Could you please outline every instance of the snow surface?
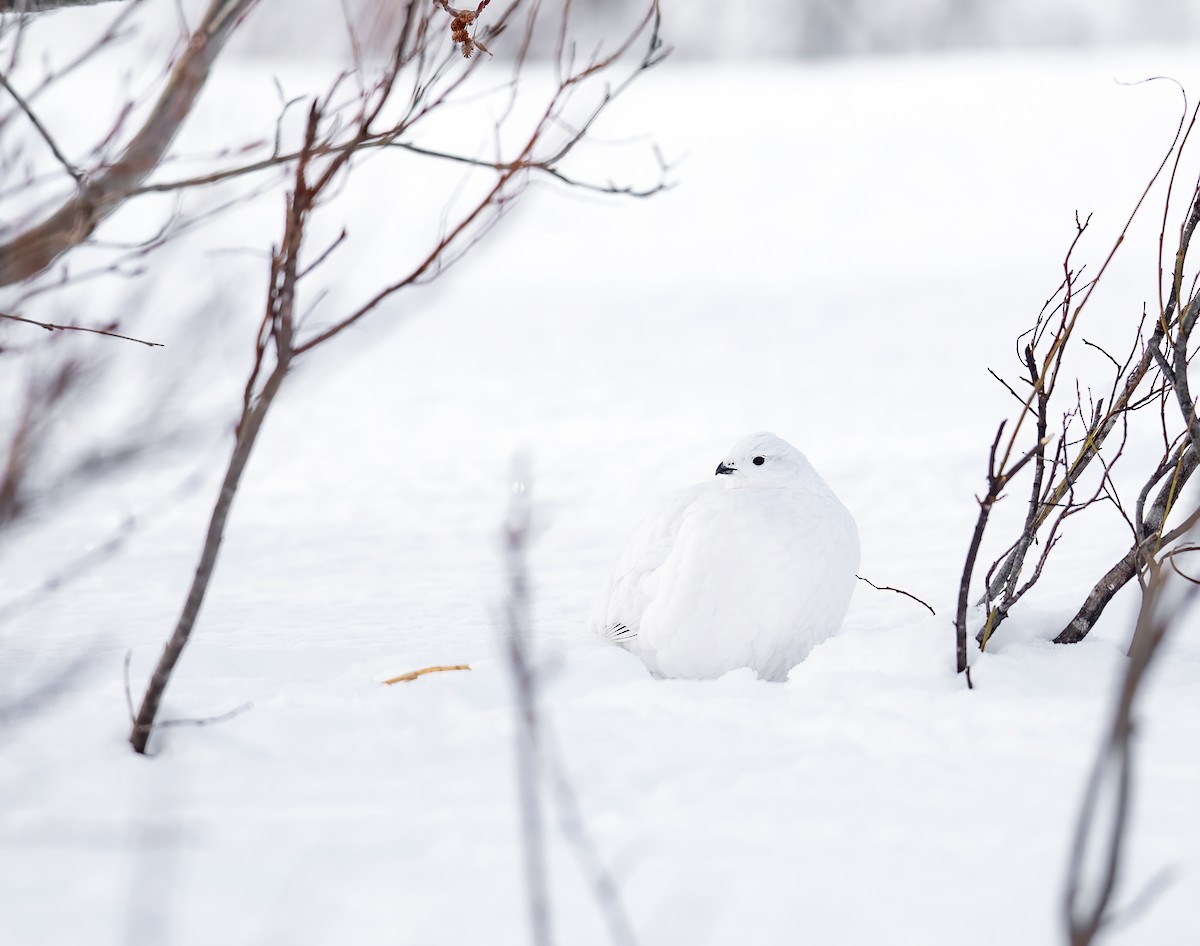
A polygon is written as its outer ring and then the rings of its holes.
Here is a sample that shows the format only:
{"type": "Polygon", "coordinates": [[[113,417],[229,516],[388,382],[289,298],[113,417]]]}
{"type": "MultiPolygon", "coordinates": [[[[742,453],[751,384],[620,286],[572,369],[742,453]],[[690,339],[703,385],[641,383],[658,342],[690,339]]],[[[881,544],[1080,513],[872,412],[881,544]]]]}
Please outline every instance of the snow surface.
{"type": "MultiPolygon", "coordinates": [[[[199,345],[194,320],[143,320],[167,350],[126,350],[125,400],[150,397],[138,383],[183,354],[209,386],[180,405],[200,418],[202,451],[102,486],[28,527],[3,548],[4,595],[21,594],[134,515],[141,524],[116,557],[7,621],[0,647],[5,693],[19,693],[56,663],[85,651],[89,661],[60,701],[0,731],[0,940],[7,944],[454,944],[528,942],[513,765],[513,696],[499,651],[502,572],[498,538],[515,450],[528,449],[539,530],[531,561],[547,720],[587,825],[643,944],[1043,944],[1063,941],[1059,904],[1073,815],[1123,661],[1134,602],[1124,594],[1088,641],[1068,649],[1047,644],[1122,540],[1119,521],[1084,533],[976,663],[974,693],[953,672],[951,609],[995,423],[1011,406],[984,368],[1013,369],[1012,343],[1054,288],[1076,210],[1097,212],[1086,257],[1100,258],[1172,136],[1181,103],[1174,86],[1119,84],[1166,73],[1199,90],[1196,52],[1147,51],[902,60],[798,68],[663,66],[599,130],[614,141],[649,131],[677,165],[678,188],[647,202],[596,202],[538,188],[467,262],[430,290],[405,298],[296,373],[267,425],[235,509],[212,593],[166,698],[166,716],[207,716],[252,700],[254,709],[222,725],[161,731],[153,760],[129,752],[121,658],[131,648],[135,691],[146,681],[183,601],[228,443],[266,265],[231,253],[168,261],[166,282],[140,299],[150,311],[220,302],[229,320],[199,345]],[[918,593],[938,611],[860,586],[840,635],[818,646],[785,684],[760,683],[746,670],[709,682],[653,681],[635,657],[586,636],[587,615],[624,537],[659,495],[708,474],[731,441],[768,428],[801,446],[859,522],[865,576],[918,593]],[[468,661],[475,669],[385,688],[383,678],[429,664],[468,661]],[[200,463],[199,485],[177,486],[200,463]]],[[[1142,702],[1134,825],[1120,905],[1167,869],[1173,882],[1110,939],[1135,945],[1195,940],[1200,889],[1200,638],[1194,621],[1178,633],[1142,702]]],[[[550,810],[552,914],[558,943],[608,942],[590,886],[550,810]]],[[[1118,257],[1093,329],[1100,337],[1155,295],[1157,208],[1118,257]]],[[[268,68],[227,69],[190,132],[274,106],[268,68]]],[[[194,238],[206,247],[264,246],[278,230],[278,204],[258,202],[194,238]]],[[[330,264],[334,297],[351,298],[365,266],[406,241],[396,215],[377,215],[372,249],[330,264]]],[[[366,166],[364,206],[420,206],[421,182],[366,166]]]]}

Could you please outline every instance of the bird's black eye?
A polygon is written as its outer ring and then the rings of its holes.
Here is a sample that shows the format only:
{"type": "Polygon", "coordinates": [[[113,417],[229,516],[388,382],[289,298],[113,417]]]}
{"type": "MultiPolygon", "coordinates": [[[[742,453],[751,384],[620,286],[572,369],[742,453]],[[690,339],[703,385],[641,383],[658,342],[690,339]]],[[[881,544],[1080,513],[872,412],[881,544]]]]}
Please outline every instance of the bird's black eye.
{"type": "Polygon", "coordinates": [[[765,460],[764,456],[755,456],[752,461],[754,465],[760,466],[764,464],[765,460]]]}

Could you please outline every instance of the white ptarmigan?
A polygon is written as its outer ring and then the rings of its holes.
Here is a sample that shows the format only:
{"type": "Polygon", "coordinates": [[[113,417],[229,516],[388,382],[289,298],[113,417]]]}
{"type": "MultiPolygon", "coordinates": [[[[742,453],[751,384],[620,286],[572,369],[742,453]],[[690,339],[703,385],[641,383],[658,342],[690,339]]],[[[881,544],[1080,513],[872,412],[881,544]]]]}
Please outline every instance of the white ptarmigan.
{"type": "Polygon", "coordinates": [[[859,560],[859,541],[854,519],[801,452],[774,434],[763,432],[741,439],[717,468],[713,480],[672,493],[661,510],[638,526],[616,563],[607,588],[592,616],[592,630],[635,653],[656,676],[695,679],[713,678],[736,668],[750,667],[763,679],[782,680],[816,645],[837,632],[848,608],[859,560]]]}

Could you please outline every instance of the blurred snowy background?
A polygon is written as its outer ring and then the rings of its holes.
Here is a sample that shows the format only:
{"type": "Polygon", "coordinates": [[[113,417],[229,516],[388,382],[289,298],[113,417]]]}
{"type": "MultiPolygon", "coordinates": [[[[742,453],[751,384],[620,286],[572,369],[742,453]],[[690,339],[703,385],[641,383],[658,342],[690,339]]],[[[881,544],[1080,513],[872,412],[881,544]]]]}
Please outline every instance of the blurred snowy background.
{"type": "MultiPolygon", "coordinates": [[[[1200,35],[1200,9],[1186,0],[1012,0],[994,4],[979,0],[757,0],[743,3],[724,0],[664,0],[662,7],[677,60],[698,59],[812,59],[883,54],[930,54],[959,50],[1077,48],[1144,43],[1186,43],[1200,35]]],[[[236,52],[269,57],[347,58],[351,49],[344,30],[329,28],[330,4],[321,0],[296,0],[290,3],[263,3],[232,46],[236,52]]],[[[572,7],[581,35],[612,35],[614,28],[636,16],[642,7],[638,0],[574,0],[572,7]]],[[[364,12],[380,26],[395,22],[400,5],[368,0],[344,0],[352,15],[364,12]]],[[[158,14],[168,23],[176,14],[159,4],[158,14]]],[[[78,28],[76,23],[61,23],[58,28],[68,34],[78,28]]]]}
{"type": "MultiPolygon", "coordinates": [[[[1125,539],[1116,513],[1081,527],[986,656],[975,654],[976,692],[953,673],[951,613],[994,426],[1012,399],[986,372],[1014,370],[1014,343],[1057,284],[1078,211],[1096,213],[1080,259],[1102,260],[1172,138],[1183,106],[1174,84],[1128,84],[1162,74],[1200,91],[1199,13],[1187,2],[665,2],[664,34],[677,51],[603,118],[576,171],[653,181],[652,141],[670,164],[674,189],[648,200],[610,200],[538,185],[450,276],[386,307],[289,378],[237,499],[212,591],[167,699],[168,716],[201,717],[252,701],[253,710],[220,726],[164,730],[156,759],[131,754],[121,662],[129,652],[134,692],[144,685],[182,604],[226,457],[261,314],[267,250],[280,234],[281,184],[224,192],[234,209],[181,236],[136,278],[108,277],[28,300],[24,315],[66,321],[114,318],[165,349],[97,342],[108,364],[89,399],[61,416],[53,461],[120,431],[182,431],[180,444],[43,501],[0,544],[0,696],[20,696],[81,655],[85,662],[57,701],[0,724],[0,940],[17,946],[528,943],[512,748],[514,703],[499,647],[504,578],[498,539],[516,451],[529,450],[539,530],[531,555],[536,640],[547,666],[546,716],[601,859],[611,867],[639,944],[1064,943],[1060,898],[1073,818],[1122,666],[1137,600],[1130,588],[1081,646],[1048,643],[1125,539]],[[637,519],[666,492],[706,477],[736,438],[769,428],[801,447],[859,520],[865,576],[919,593],[938,613],[862,587],[843,628],[779,686],[739,673],[707,682],[652,681],[630,656],[587,640],[582,627],[609,565],[637,519]],[[466,661],[476,669],[387,689],[381,679],[426,664],[466,661]],[[117,535],[120,548],[47,595],[43,583],[117,535]]],[[[1118,908],[1155,893],[1111,938],[1132,945],[1196,940],[1200,891],[1200,624],[1188,621],[1150,682],[1141,719],[1136,806],[1118,908]]],[[[328,3],[261,3],[177,140],[178,164],[273,131],[281,97],[319,92],[347,60],[341,17],[328,3]]],[[[407,157],[364,161],[325,232],[350,221],[354,243],[321,273],[310,300],[335,313],[437,229],[458,173],[407,157]]],[[[38,102],[69,154],[84,154],[134,89],[140,108],[197,3],[144,3],[145,29],[90,71],[81,90],[38,102]]],[[[1161,186],[1111,267],[1087,337],[1123,346],[1131,315],[1157,300],[1161,186]]],[[[547,815],[555,931],[563,944],[610,942],[589,876],[551,803],[547,815]]],[[[25,62],[64,57],[114,14],[107,5],[47,15],[25,62]]],[[[0,418],[11,431],[26,369],[16,328],[5,326],[0,418]]],[[[113,217],[97,235],[109,244],[147,236],[169,200],[150,199],[113,217]]],[[[576,3],[586,36],[611,35],[639,3],[576,3]]],[[[437,129],[442,141],[490,147],[491,114],[437,129]]],[[[44,201],[70,189],[42,153],[44,201]]],[[[1108,379],[1101,357],[1078,369],[1108,379]]],[[[6,215],[27,207],[6,192],[6,215]]]]}
{"type": "MultiPolygon", "coordinates": [[[[747,3],[724,0],[664,0],[662,6],[679,59],[804,59],[898,53],[923,54],[948,51],[1017,48],[1074,47],[1151,42],[1184,43],[1200,31],[1200,9],[1186,0],[1012,0],[1000,3],[977,0],[756,0],[747,3]]],[[[318,0],[299,0],[289,4],[266,5],[243,37],[244,48],[261,54],[278,55],[300,50],[336,55],[347,51],[344,36],[330,30],[314,31],[311,25],[329,5],[318,0]]],[[[603,32],[635,16],[642,5],[636,0],[575,0],[573,6],[581,22],[603,32]]],[[[351,6],[369,4],[371,0],[351,0],[351,6]]]]}

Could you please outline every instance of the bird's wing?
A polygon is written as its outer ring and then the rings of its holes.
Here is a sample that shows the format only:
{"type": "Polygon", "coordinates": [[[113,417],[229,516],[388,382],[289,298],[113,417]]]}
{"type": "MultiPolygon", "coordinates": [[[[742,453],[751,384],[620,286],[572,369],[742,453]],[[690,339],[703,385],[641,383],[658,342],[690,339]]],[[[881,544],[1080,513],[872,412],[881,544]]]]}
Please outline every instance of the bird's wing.
{"type": "Polygon", "coordinates": [[[643,613],[657,592],[657,571],[670,554],[686,511],[700,496],[720,485],[705,483],[678,491],[669,496],[661,509],[647,518],[636,528],[615,563],[605,590],[594,609],[591,622],[593,631],[608,639],[618,643],[628,642],[637,636],[643,613]]]}

